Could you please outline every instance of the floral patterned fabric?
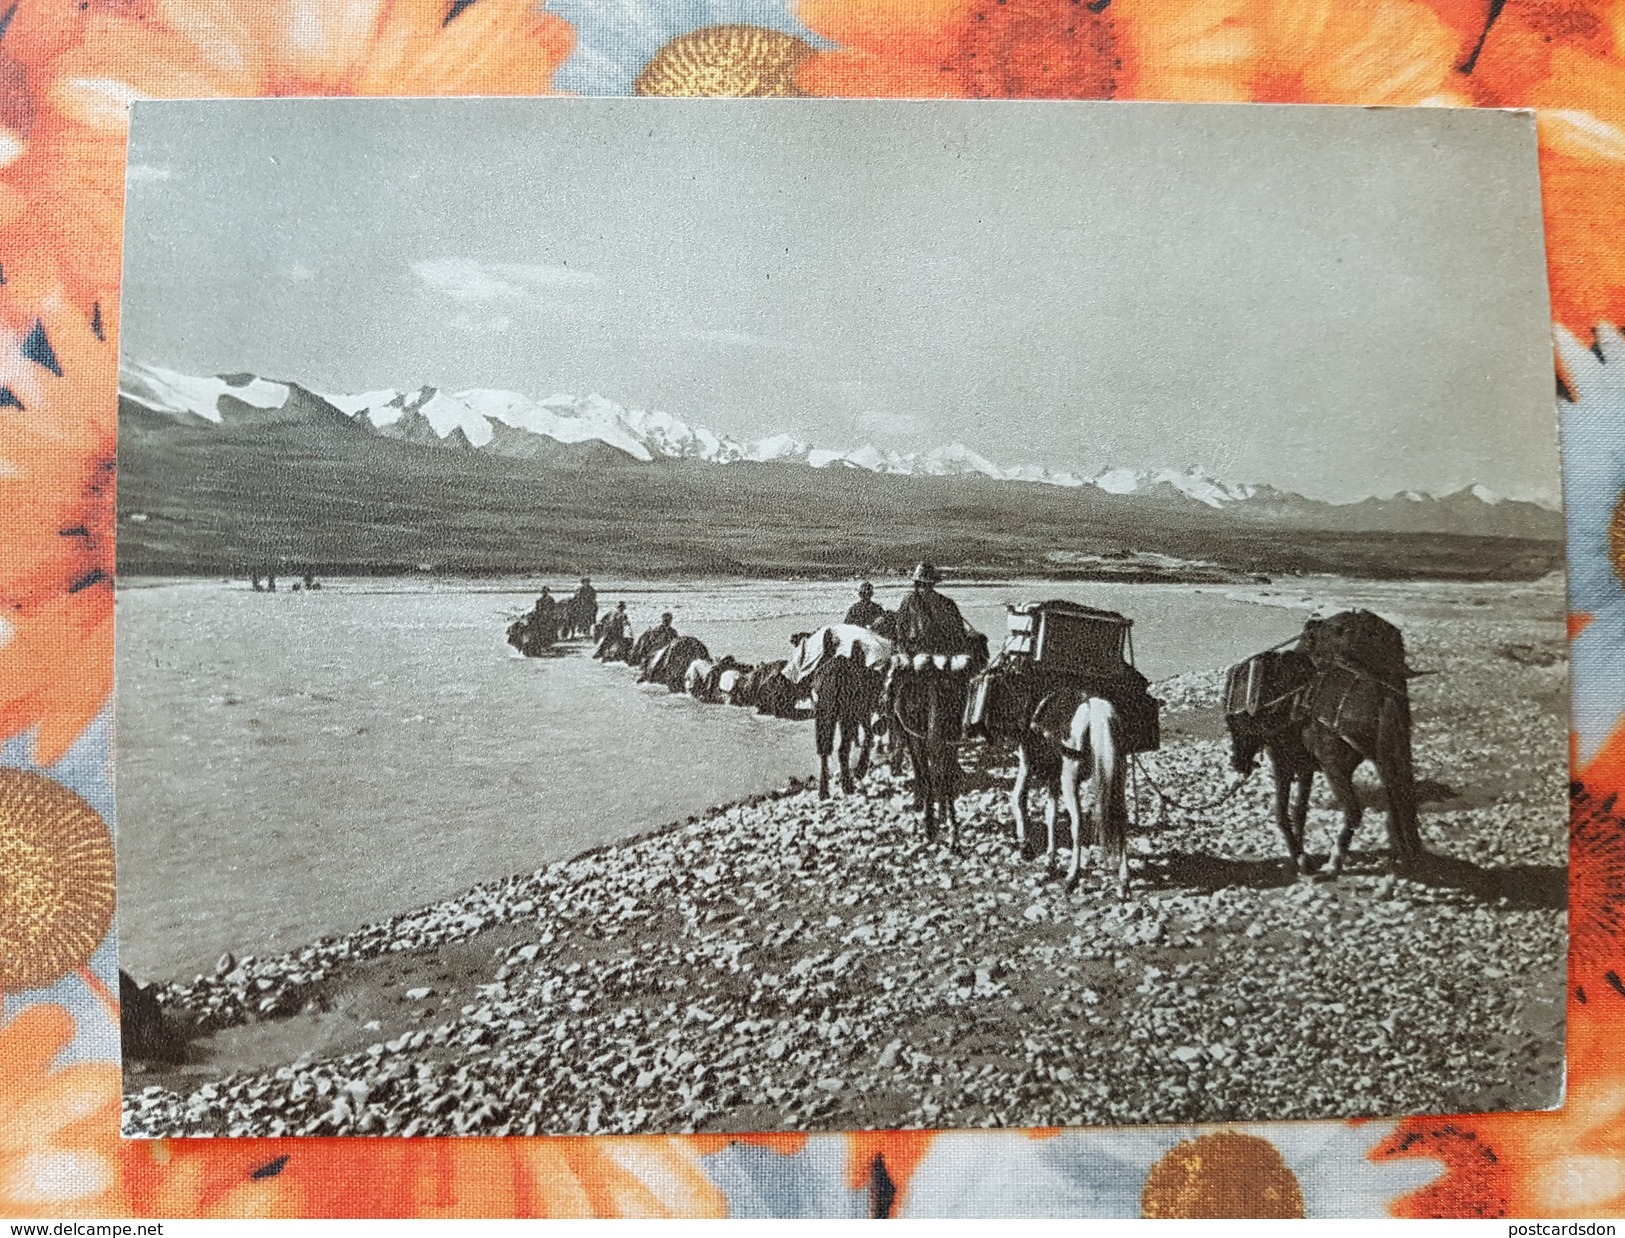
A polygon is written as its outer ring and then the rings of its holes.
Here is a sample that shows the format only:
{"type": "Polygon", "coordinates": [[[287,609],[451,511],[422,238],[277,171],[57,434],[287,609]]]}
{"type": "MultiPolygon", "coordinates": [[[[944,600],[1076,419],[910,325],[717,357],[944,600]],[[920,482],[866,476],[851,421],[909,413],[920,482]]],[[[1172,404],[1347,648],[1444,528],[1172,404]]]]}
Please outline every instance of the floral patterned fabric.
{"type": "Polygon", "coordinates": [[[0,1212],[12,1215],[306,1216],[475,1215],[1590,1215],[1625,1212],[1625,725],[1625,507],[1625,245],[1625,0],[570,0],[18,0],[0,13],[0,733],[0,929],[8,987],[0,1020],[0,1212]],[[127,105],[132,98],[273,95],[550,93],[1103,98],[1538,108],[1566,472],[1575,700],[1569,1096],[1562,1112],[1233,1128],[726,1138],[120,1142],[116,979],[107,882],[118,279],[127,105]]]}

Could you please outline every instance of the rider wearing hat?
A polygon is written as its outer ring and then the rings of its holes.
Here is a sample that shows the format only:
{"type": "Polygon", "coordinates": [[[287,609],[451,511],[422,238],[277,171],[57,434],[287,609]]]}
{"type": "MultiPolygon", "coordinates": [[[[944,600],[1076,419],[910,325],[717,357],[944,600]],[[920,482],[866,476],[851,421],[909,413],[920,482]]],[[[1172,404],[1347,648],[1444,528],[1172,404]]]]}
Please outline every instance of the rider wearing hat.
{"type": "Polygon", "coordinates": [[[969,629],[957,605],[935,589],[941,577],[933,564],[922,561],[912,573],[913,590],[897,610],[898,645],[908,654],[960,654],[970,649],[969,629]]]}
{"type": "Polygon", "coordinates": [[[544,644],[550,644],[557,638],[558,620],[558,602],[551,594],[549,587],[544,585],[529,617],[534,638],[544,644]]]}
{"type": "Polygon", "coordinates": [[[873,585],[865,580],[859,587],[858,593],[859,599],[846,612],[844,623],[869,628],[886,613],[883,607],[873,601],[873,585]]]}
{"type": "Polygon", "coordinates": [[[619,601],[615,610],[604,619],[600,641],[592,656],[601,659],[617,658],[625,654],[633,643],[631,618],[627,612],[625,601],[619,601]]]}

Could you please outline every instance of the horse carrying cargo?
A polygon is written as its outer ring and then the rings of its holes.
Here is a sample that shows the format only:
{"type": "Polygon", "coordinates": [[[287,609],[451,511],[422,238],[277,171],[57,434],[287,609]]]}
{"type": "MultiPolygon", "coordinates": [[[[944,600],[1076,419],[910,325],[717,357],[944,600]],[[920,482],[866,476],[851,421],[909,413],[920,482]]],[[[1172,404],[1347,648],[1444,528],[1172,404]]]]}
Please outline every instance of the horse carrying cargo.
{"type": "Polygon", "coordinates": [[[1277,786],[1276,816],[1290,854],[1301,873],[1311,871],[1302,838],[1314,774],[1323,770],[1346,817],[1322,873],[1335,878],[1360,822],[1362,808],[1352,780],[1355,768],[1368,759],[1375,765],[1387,795],[1390,854],[1396,862],[1417,862],[1425,853],[1417,827],[1408,679],[1419,673],[1407,668],[1403,637],[1398,628],[1370,611],[1353,610],[1307,621],[1294,649],[1269,649],[1229,668],[1222,702],[1232,743],[1232,768],[1242,776],[1251,771],[1260,752],[1269,752],[1277,786]]]}
{"type": "Polygon", "coordinates": [[[1387,695],[1408,704],[1407,680],[1416,673],[1407,668],[1402,634],[1396,627],[1370,611],[1354,610],[1308,620],[1296,643],[1297,655],[1269,650],[1229,667],[1222,699],[1227,718],[1253,717],[1288,703],[1297,715],[1313,717],[1339,733],[1360,733],[1374,722],[1381,700],[1387,695]],[[1313,678],[1306,683],[1305,671],[1298,659],[1306,658],[1313,678]]]}
{"type": "Polygon", "coordinates": [[[995,679],[999,681],[998,697],[1009,702],[1024,702],[1026,710],[1036,710],[1047,695],[1061,689],[1082,687],[1110,701],[1123,717],[1128,752],[1152,751],[1160,747],[1160,701],[1150,695],[1148,681],[1133,665],[1132,620],[1120,614],[1062,599],[1008,606],[1006,643],[987,671],[975,681],[966,709],[966,734],[983,736],[1006,728],[987,716],[995,679]]]}

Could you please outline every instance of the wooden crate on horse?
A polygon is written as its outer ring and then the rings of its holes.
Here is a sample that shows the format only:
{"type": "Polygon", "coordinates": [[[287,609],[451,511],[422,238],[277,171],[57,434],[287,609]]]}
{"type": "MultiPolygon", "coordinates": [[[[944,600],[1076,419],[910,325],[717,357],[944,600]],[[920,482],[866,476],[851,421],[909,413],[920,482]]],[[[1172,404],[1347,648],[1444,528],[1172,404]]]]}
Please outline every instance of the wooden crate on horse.
{"type": "Polygon", "coordinates": [[[1002,729],[998,720],[989,716],[1001,695],[1006,702],[1024,701],[1029,709],[1036,709],[1046,694],[1081,689],[1108,699],[1123,717],[1127,752],[1153,751],[1160,747],[1160,702],[1150,695],[1148,681],[1133,665],[1132,620],[1118,613],[1059,599],[1007,607],[1008,638],[990,669],[973,684],[965,718],[967,734],[986,735],[1002,729]]]}
{"type": "Polygon", "coordinates": [[[1034,664],[1053,674],[1099,677],[1113,677],[1132,664],[1131,620],[1120,614],[1061,600],[1009,606],[1007,616],[1008,636],[1003,651],[1011,655],[1029,657],[1034,664]]]}
{"type": "Polygon", "coordinates": [[[1079,880],[1086,835],[1096,840],[1109,867],[1116,869],[1119,892],[1126,890],[1128,876],[1127,839],[1130,813],[1125,793],[1131,754],[1160,747],[1159,700],[1150,695],[1148,680],[1133,666],[1132,621],[1120,614],[1059,600],[1009,607],[1007,640],[990,669],[975,682],[966,713],[966,732],[1017,745],[1017,773],[1011,795],[1018,847],[1026,854],[1028,841],[1026,797],[1031,784],[1047,791],[1045,864],[1052,864],[1057,851],[1057,811],[1063,805],[1071,822],[1072,858],[1067,877],[1069,888],[1079,880]],[[1080,792],[1085,781],[1091,788],[1087,813],[1080,792]]]}

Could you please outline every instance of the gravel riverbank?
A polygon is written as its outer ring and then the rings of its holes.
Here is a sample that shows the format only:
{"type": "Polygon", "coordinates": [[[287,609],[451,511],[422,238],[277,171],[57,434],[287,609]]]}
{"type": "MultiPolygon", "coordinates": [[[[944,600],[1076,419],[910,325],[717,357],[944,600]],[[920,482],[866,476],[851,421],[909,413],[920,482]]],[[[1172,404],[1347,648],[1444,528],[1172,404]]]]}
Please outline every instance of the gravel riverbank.
{"type": "MultiPolygon", "coordinates": [[[[1091,870],[1075,893],[1015,853],[1000,759],[967,779],[960,855],[926,842],[903,783],[877,770],[854,795],[821,802],[806,786],[756,799],[275,958],[229,960],[224,973],[157,990],[166,1011],[196,1029],[191,1061],[175,1067],[131,1063],[126,1076],[126,1135],[404,1134],[727,1131],[1060,1125],[1373,1115],[1549,1106],[1560,1101],[1566,945],[1566,737],[1561,636],[1547,620],[1475,612],[1405,619],[1413,664],[1442,672],[1413,685],[1423,838],[1437,860],[1414,878],[1386,874],[1381,813],[1370,811],[1340,882],[1302,882],[1286,869],[1264,776],[1214,812],[1160,811],[1142,779],[1130,896],[1119,903],[1105,875],[1091,870]]],[[[1215,672],[1184,675],[1157,688],[1168,701],[1164,748],[1145,762],[1155,781],[1181,800],[1208,800],[1222,784],[1225,755],[1215,672]]],[[[1310,820],[1311,848],[1323,856],[1339,817],[1321,785],[1310,820]]]]}

